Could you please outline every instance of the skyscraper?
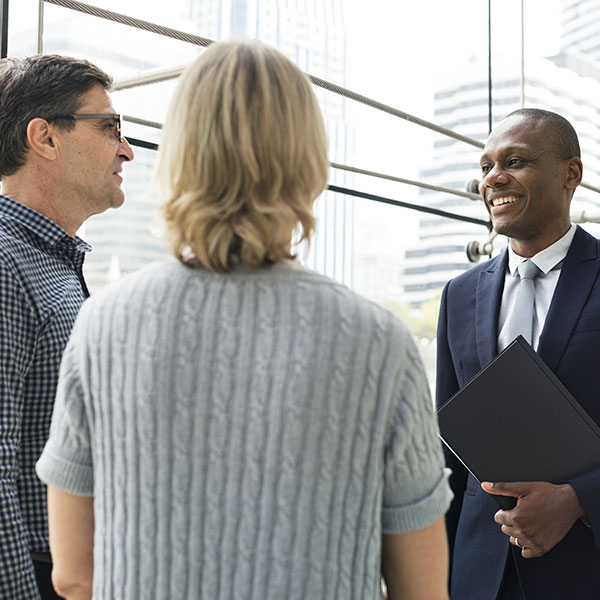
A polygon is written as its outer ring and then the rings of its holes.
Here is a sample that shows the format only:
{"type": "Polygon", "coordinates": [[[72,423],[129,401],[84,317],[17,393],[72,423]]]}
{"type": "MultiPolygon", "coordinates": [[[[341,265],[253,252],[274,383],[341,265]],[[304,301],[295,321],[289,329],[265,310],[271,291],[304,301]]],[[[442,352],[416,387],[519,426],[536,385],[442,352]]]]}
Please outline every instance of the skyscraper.
{"type": "MultiPolygon", "coordinates": [[[[557,56],[529,61],[525,82],[526,106],[543,108],[555,111],[569,119],[579,135],[584,163],[584,181],[597,186],[600,166],[600,124],[596,99],[600,93],[600,45],[595,45],[600,29],[600,9],[584,18],[581,8],[589,2],[568,0],[563,3],[562,22],[564,30],[563,47],[557,56]],[[592,36],[588,21],[595,24],[596,37],[592,36]]],[[[466,245],[473,240],[484,242],[487,238],[486,228],[430,215],[420,217],[418,245],[407,250],[403,279],[405,300],[415,307],[435,297],[446,282],[472,266],[466,255],[466,245]]],[[[480,66],[473,66],[456,73],[455,83],[437,90],[434,105],[436,123],[484,142],[488,134],[488,113],[487,80],[474,78],[469,74],[485,72],[480,66]]],[[[451,138],[438,138],[434,145],[432,166],[421,172],[421,179],[437,185],[463,190],[468,181],[480,177],[478,166],[480,150],[451,138]]],[[[520,82],[518,65],[505,65],[494,74],[493,106],[494,124],[520,105],[520,82]]],[[[422,204],[469,216],[488,219],[483,203],[447,194],[422,190],[422,204]]],[[[574,197],[572,211],[599,212],[600,195],[580,186],[574,197]]],[[[496,238],[495,253],[505,245],[505,238],[496,238]]],[[[586,225],[593,232],[595,227],[586,225]]]]}
{"type": "Polygon", "coordinates": [[[578,53],[596,61],[600,61],[600,40],[599,36],[600,28],[600,4],[593,0],[562,0],[561,19],[561,48],[564,53],[578,53]]]}

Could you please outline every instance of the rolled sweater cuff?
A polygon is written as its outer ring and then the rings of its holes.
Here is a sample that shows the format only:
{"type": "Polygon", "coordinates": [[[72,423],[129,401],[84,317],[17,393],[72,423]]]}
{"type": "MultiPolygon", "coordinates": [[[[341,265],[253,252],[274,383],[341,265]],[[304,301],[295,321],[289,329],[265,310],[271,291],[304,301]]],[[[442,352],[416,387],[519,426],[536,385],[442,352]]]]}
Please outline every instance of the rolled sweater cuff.
{"type": "Polygon", "coordinates": [[[74,495],[85,496],[93,496],[93,467],[89,465],[80,464],[64,458],[54,453],[46,447],[36,465],[36,472],[41,481],[50,486],[74,495]]]}
{"type": "Polygon", "coordinates": [[[382,510],[382,533],[389,534],[396,534],[425,528],[443,515],[448,509],[453,496],[448,483],[450,471],[446,467],[430,493],[417,501],[408,505],[396,506],[384,506],[382,510]]]}

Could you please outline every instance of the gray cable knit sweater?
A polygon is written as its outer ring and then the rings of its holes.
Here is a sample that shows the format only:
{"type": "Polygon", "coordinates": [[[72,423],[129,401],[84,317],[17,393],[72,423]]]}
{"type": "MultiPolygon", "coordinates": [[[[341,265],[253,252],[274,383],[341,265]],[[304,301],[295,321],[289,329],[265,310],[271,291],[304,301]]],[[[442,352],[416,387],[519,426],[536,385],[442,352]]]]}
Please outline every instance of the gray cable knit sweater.
{"type": "Polygon", "coordinates": [[[361,600],[378,598],[381,535],[423,528],[445,513],[450,497],[427,384],[416,348],[405,326],[383,309],[357,296],[346,288],[291,261],[253,271],[240,268],[228,276],[186,268],[173,260],[144,269],[85,302],[64,355],[50,438],[36,469],[42,481],[73,494],[95,496],[94,600],[272,599],[361,600]]]}

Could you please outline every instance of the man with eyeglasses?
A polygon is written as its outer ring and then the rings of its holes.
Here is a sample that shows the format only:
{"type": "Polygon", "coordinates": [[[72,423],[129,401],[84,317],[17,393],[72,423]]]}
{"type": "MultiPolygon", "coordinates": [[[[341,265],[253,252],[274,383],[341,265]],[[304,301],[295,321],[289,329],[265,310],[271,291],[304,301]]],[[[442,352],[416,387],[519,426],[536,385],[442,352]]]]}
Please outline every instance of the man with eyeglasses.
{"type": "Polygon", "coordinates": [[[81,271],[85,254],[92,248],[75,234],[88,217],[123,203],[121,164],[133,159],[133,151],[121,134],[121,123],[107,92],[113,82],[107,74],[87,61],[54,55],[37,56],[23,59],[12,58],[0,60],[0,172],[2,191],[0,198],[0,414],[0,599],[18,600],[57,598],[50,581],[51,565],[48,541],[45,486],[36,478],[34,468],[48,435],[61,355],[80,306],[89,294],[81,271]]]}

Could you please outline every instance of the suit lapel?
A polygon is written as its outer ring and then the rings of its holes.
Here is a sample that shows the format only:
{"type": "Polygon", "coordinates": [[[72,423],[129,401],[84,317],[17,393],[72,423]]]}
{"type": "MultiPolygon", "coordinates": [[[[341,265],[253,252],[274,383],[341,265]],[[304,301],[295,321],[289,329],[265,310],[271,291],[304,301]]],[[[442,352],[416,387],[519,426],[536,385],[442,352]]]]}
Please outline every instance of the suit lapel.
{"type": "Polygon", "coordinates": [[[597,240],[589,234],[578,227],[570,248],[565,258],[553,297],[549,309],[539,343],[538,352],[550,369],[555,370],[562,356],[573,330],[600,271],[600,261],[598,257],[597,240]]]}
{"type": "Polygon", "coordinates": [[[480,272],[477,285],[475,315],[475,326],[477,349],[481,369],[497,355],[498,320],[507,264],[507,250],[489,262],[489,266],[480,272]]]}

